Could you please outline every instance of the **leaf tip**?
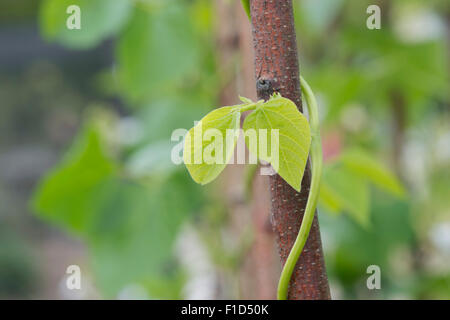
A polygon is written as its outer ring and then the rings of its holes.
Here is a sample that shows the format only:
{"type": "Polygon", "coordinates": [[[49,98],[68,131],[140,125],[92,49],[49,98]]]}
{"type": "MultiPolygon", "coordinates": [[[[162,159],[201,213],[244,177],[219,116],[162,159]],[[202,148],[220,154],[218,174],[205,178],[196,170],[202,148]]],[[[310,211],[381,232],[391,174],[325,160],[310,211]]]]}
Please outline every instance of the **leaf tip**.
{"type": "Polygon", "coordinates": [[[250,99],[239,95],[239,97],[240,101],[241,101],[246,104],[251,104],[254,102],[250,99]]]}

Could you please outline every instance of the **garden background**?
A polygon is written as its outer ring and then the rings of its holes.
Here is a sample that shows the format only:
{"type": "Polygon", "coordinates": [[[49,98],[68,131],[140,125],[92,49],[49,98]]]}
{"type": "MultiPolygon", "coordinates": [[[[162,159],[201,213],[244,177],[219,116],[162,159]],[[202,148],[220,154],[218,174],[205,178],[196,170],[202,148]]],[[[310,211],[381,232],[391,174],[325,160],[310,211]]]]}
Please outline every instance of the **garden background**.
{"type": "MultiPolygon", "coordinates": [[[[252,175],[252,166],[230,165],[216,182],[202,188],[192,181],[184,166],[171,163],[172,130],[189,127],[214,107],[239,103],[238,95],[256,99],[251,26],[238,0],[3,0],[0,4],[0,298],[89,299],[103,298],[170,299],[199,298],[207,299],[274,298],[280,265],[270,225],[267,178],[252,175]],[[79,265],[82,272],[82,290],[68,290],[66,286],[67,266],[79,265]],[[82,30],[66,29],[67,7],[74,3],[81,7],[82,30]]],[[[415,1],[293,0],[301,71],[316,92],[319,102],[325,160],[325,168],[319,206],[319,216],[326,263],[333,299],[450,299],[450,162],[449,63],[450,7],[447,0],[415,1]],[[372,4],[381,6],[381,30],[368,30],[366,8],[372,4]],[[368,290],[366,268],[371,265],[381,266],[381,290],[368,290]]]]}

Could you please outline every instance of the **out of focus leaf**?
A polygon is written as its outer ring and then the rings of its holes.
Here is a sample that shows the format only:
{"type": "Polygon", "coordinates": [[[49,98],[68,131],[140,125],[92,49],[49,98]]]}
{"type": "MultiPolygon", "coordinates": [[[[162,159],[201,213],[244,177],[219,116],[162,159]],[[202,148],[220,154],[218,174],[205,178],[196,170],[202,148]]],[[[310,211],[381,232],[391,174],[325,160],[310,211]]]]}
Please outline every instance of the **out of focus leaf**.
{"type": "MultiPolygon", "coordinates": [[[[403,95],[407,108],[407,121],[423,121],[422,115],[433,99],[448,99],[448,60],[446,56],[445,41],[431,41],[423,43],[405,44],[395,37],[391,29],[383,28],[376,32],[370,32],[354,25],[346,26],[345,32],[341,32],[340,42],[347,55],[352,56],[354,62],[350,67],[346,67],[344,75],[351,70],[357,72],[366,78],[367,83],[357,98],[365,102],[369,105],[378,108],[392,105],[391,96],[393,92],[403,95]]],[[[325,70],[330,66],[326,65],[325,70]]]]}
{"type": "Polygon", "coordinates": [[[343,0],[306,0],[298,2],[301,7],[302,15],[307,21],[309,27],[319,33],[324,31],[326,27],[330,25],[338,13],[344,2],[343,0]]]}
{"type": "Polygon", "coordinates": [[[343,209],[342,202],[342,201],[336,193],[336,192],[323,178],[320,188],[320,192],[319,197],[321,205],[322,205],[328,209],[331,213],[336,214],[341,214],[343,209]]]}
{"type": "Polygon", "coordinates": [[[132,7],[132,1],[128,0],[80,0],[76,1],[70,0],[44,0],[40,9],[40,27],[44,36],[50,41],[54,41],[71,48],[84,49],[90,48],[97,45],[102,41],[114,35],[119,31],[129,18],[132,7]],[[79,5],[81,12],[81,29],[68,30],[66,22],[70,15],[66,11],[70,5],[79,5]]]}
{"type": "Polygon", "coordinates": [[[126,28],[120,39],[117,50],[119,81],[125,95],[133,102],[149,101],[149,98],[156,94],[160,94],[169,87],[175,85],[185,78],[187,74],[197,67],[198,56],[197,43],[189,19],[181,5],[174,4],[170,6],[164,6],[159,10],[136,10],[130,25],[126,28]]]}
{"type": "MultiPolygon", "coordinates": [[[[151,179],[146,183],[133,182],[121,177],[114,163],[107,156],[102,147],[100,133],[93,127],[88,127],[69,151],[62,164],[54,169],[38,188],[34,200],[34,206],[40,217],[50,222],[55,223],[80,236],[86,243],[90,251],[91,261],[98,286],[107,297],[115,297],[120,290],[133,283],[143,283],[162,276],[170,276],[177,268],[172,259],[172,247],[181,226],[201,204],[202,193],[191,184],[186,173],[179,170],[161,180],[151,179]]],[[[178,293],[169,293],[161,298],[175,297],[178,293]]],[[[150,292],[150,296],[157,294],[150,292]]]]}
{"type": "MultiPolygon", "coordinates": [[[[98,218],[96,223],[91,232],[93,236],[89,242],[92,249],[92,261],[97,280],[100,287],[107,296],[112,297],[126,285],[134,283],[145,283],[159,277],[167,277],[176,272],[177,266],[172,257],[172,248],[180,227],[191,215],[201,202],[202,193],[190,183],[186,173],[178,172],[163,182],[150,180],[149,184],[139,184],[116,180],[109,183],[110,189],[106,194],[108,199],[97,208],[98,218]]],[[[173,297],[175,293],[162,292],[158,298],[168,298],[173,297]]],[[[150,295],[157,295],[152,290],[150,285],[150,295]]]]}
{"type": "Polygon", "coordinates": [[[318,94],[324,97],[325,103],[327,107],[326,120],[328,122],[335,122],[338,118],[342,109],[347,105],[358,98],[362,93],[367,81],[367,76],[359,70],[352,70],[342,66],[326,64],[321,68],[310,74],[314,87],[318,88],[318,94]]]}
{"type": "Polygon", "coordinates": [[[138,110],[137,116],[143,128],[143,135],[141,143],[139,145],[141,146],[163,140],[170,141],[174,130],[182,128],[187,130],[193,126],[195,120],[200,120],[203,115],[210,110],[209,104],[198,99],[180,99],[178,96],[164,99],[152,101],[153,102],[138,110]]]}
{"type": "Polygon", "coordinates": [[[342,211],[347,212],[357,221],[363,225],[367,225],[369,221],[369,212],[370,196],[369,183],[371,183],[380,189],[402,199],[405,195],[405,189],[394,174],[381,163],[361,149],[352,149],[345,152],[331,164],[325,166],[320,195],[321,204],[327,208],[330,212],[339,213],[342,211]]]}
{"type": "Polygon", "coordinates": [[[113,175],[116,170],[116,166],[108,157],[103,149],[101,136],[98,130],[93,126],[87,128],[81,133],[76,142],[67,153],[61,164],[54,168],[40,184],[34,196],[34,207],[41,217],[48,219],[70,230],[79,234],[86,234],[94,213],[93,206],[97,201],[102,187],[102,183],[113,175]]]}
{"type": "Polygon", "coordinates": [[[343,164],[350,170],[363,178],[365,178],[374,184],[379,188],[392,194],[399,197],[403,197],[405,194],[405,190],[400,182],[393,173],[380,162],[375,159],[374,157],[359,149],[355,149],[346,152],[340,157],[343,164]]]}
{"type": "Polygon", "coordinates": [[[369,218],[370,198],[369,187],[366,181],[345,168],[336,166],[327,166],[324,171],[320,196],[320,202],[328,209],[335,212],[343,211],[347,213],[356,221],[365,227],[369,225],[369,218]]]}
{"type": "Polygon", "coordinates": [[[414,241],[414,230],[411,224],[411,218],[409,214],[410,207],[404,200],[392,197],[386,197],[384,193],[375,190],[372,193],[373,201],[371,201],[371,224],[369,229],[360,228],[347,219],[334,219],[321,214],[321,228],[326,229],[325,233],[330,237],[328,241],[335,248],[328,256],[331,273],[337,276],[345,288],[351,292],[356,288],[366,288],[367,275],[365,271],[368,265],[376,264],[381,267],[384,286],[384,291],[389,292],[388,286],[397,281],[396,274],[391,268],[395,267],[392,262],[397,257],[393,257],[394,252],[402,248],[408,254],[409,247],[414,241]]]}
{"type": "Polygon", "coordinates": [[[131,174],[136,177],[142,176],[146,176],[154,174],[169,173],[177,168],[171,160],[171,151],[174,146],[168,141],[160,141],[158,142],[152,143],[138,150],[130,156],[126,164],[126,167],[131,174]]]}

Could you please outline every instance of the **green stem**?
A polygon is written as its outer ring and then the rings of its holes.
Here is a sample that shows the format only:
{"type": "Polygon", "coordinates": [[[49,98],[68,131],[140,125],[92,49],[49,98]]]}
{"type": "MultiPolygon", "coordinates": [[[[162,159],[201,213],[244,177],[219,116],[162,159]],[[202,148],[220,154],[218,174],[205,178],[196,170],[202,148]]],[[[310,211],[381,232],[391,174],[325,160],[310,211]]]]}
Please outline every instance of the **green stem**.
{"type": "Polygon", "coordinates": [[[310,87],[304,79],[300,77],[301,88],[306,100],[309,116],[309,120],[311,131],[311,141],[310,154],[312,169],[312,175],[310,189],[306,207],[301,226],[295,242],[290,252],[282,271],[279,282],[277,296],[278,300],[286,300],[288,295],[288,290],[289,284],[293,271],[307,240],[311,226],[313,222],[319,193],[320,182],[322,170],[322,150],[320,134],[318,112],[317,103],[313,93],[310,87]]]}
{"type": "Polygon", "coordinates": [[[258,103],[254,103],[246,105],[245,105],[239,108],[240,112],[250,111],[251,110],[255,110],[257,106],[258,103]]]}
{"type": "Polygon", "coordinates": [[[249,0],[241,0],[242,5],[250,21],[251,21],[250,8],[249,0]]]}

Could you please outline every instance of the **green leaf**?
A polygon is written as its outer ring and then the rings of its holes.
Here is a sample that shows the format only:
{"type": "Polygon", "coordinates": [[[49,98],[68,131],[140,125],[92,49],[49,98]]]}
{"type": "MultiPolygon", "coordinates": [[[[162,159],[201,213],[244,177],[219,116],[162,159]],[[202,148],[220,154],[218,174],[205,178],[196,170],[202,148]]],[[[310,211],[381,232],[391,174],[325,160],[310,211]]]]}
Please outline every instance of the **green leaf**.
{"type": "Polygon", "coordinates": [[[349,170],[362,177],[367,179],[381,189],[394,195],[402,198],[405,194],[404,188],[400,182],[391,171],[373,157],[361,150],[354,149],[346,152],[341,157],[341,161],[349,170]]]}
{"type": "MultiPolygon", "coordinates": [[[[118,179],[112,179],[106,183],[102,199],[95,206],[95,222],[90,228],[88,244],[92,254],[92,264],[97,283],[106,297],[111,298],[127,285],[136,283],[144,284],[147,279],[158,278],[170,276],[177,266],[173,264],[173,248],[174,242],[182,225],[198,207],[201,192],[193,187],[181,172],[171,176],[167,181],[150,181],[149,185],[135,183],[118,179]]],[[[171,298],[169,294],[160,298],[171,298]]]]}
{"type": "Polygon", "coordinates": [[[114,35],[119,31],[129,18],[132,7],[132,2],[128,0],[80,0],[76,1],[70,0],[46,0],[41,4],[40,13],[40,27],[43,34],[48,40],[57,42],[70,48],[85,49],[93,47],[97,45],[105,39],[114,35]],[[71,16],[66,11],[70,5],[79,5],[81,12],[81,29],[77,29],[69,30],[66,25],[67,19],[71,16]]]}
{"type": "Polygon", "coordinates": [[[241,0],[242,5],[249,19],[251,19],[250,10],[250,4],[249,0],[241,0]]]}
{"type": "MultiPolygon", "coordinates": [[[[163,177],[148,177],[148,184],[139,183],[123,178],[116,165],[107,155],[102,146],[101,132],[93,125],[85,128],[60,165],[53,170],[41,183],[35,193],[33,200],[34,208],[40,218],[60,226],[65,230],[80,236],[88,247],[97,286],[106,297],[112,298],[126,286],[136,283],[145,285],[153,296],[151,284],[146,285],[147,281],[164,277],[173,278],[176,267],[171,262],[174,242],[182,225],[200,207],[203,196],[199,188],[193,188],[187,173],[179,171],[163,177]],[[169,273],[164,266],[172,266],[169,273]]],[[[175,298],[178,293],[166,291],[160,298],[175,298]]],[[[179,291],[175,287],[172,291],[179,291]]]]}
{"type": "Polygon", "coordinates": [[[332,212],[338,212],[343,211],[350,215],[355,221],[366,227],[369,223],[370,193],[369,186],[365,180],[344,167],[338,166],[327,166],[324,170],[321,189],[319,198],[322,205],[323,205],[332,212]]]}
{"type": "Polygon", "coordinates": [[[258,104],[255,110],[251,114],[246,117],[243,127],[245,132],[250,129],[256,130],[258,143],[247,143],[249,150],[259,158],[270,163],[274,169],[286,182],[296,190],[299,191],[309,152],[311,141],[310,129],[308,121],[298,110],[295,104],[289,99],[276,95],[264,104],[258,104]],[[278,147],[276,140],[272,141],[272,130],[278,130],[278,147]],[[266,129],[267,136],[265,144],[263,139],[263,132],[259,130],[266,129]],[[265,145],[267,150],[262,150],[265,145]]]}
{"type": "Polygon", "coordinates": [[[102,147],[102,141],[100,133],[94,126],[88,126],[81,134],[75,143],[68,152],[62,163],[50,172],[40,184],[34,195],[33,204],[35,209],[41,217],[47,218],[78,234],[85,234],[87,227],[91,222],[93,205],[97,200],[103,181],[111,177],[115,173],[116,169],[115,165],[108,157],[102,147]]]}
{"type": "Polygon", "coordinates": [[[318,33],[320,33],[324,31],[326,27],[330,25],[333,21],[344,3],[344,1],[340,0],[306,0],[298,2],[301,7],[300,11],[303,13],[304,18],[307,22],[309,28],[318,33]]]}
{"type": "Polygon", "coordinates": [[[199,49],[197,39],[190,20],[183,5],[179,3],[172,3],[170,6],[166,5],[158,10],[136,10],[131,22],[124,30],[117,47],[118,73],[119,83],[125,95],[131,102],[136,103],[151,101],[156,95],[163,96],[171,88],[183,85],[188,74],[195,71],[198,66],[199,56],[199,49]]]}
{"type": "Polygon", "coordinates": [[[185,143],[183,157],[186,166],[194,181],[203,185],[208,183],[215,179],[225,168],[233,153],[238,137],[240,125],[240,109],[234,105],[217,109],[211,112],[198,122],[196,126],[190,129],[185,138],[185,143]]]}
{"type": "Polygon", "coordinates": [[[174,145],[168,140],[151,143],[144,147],[137,149],[137,151],[130,155],[125,164],[125,167],[130,174],[134,177],[139,177],[162,174],[168,174],[177,169],[175,165],[171,160],[171,152],[174,145]]]}
{"type": "Polygon", "coordinates": [[[239,99],[245,104],[251,104],[254,102],[250,99],[242,96],[239,96],[239,99]]]}
{"type": "Polygon", "coordinates": [[[320,204],[327,208],[329,212],[334,214],[339,215],[342,213],[343,207],[342,201],[339,196],[339,195],[336,194],[336,190],[325,181],[325,179],[322,179],[319,196],[320,204]]]}
{"type": "Polygon", "coordinates": [[[206,106],[211,102],[204,102],[197,99],[192,99],[176,97],[170,97],[172,98],[156,99],[144,107],[138,110],[136,117],[142,128],[142,141],[140,142],[145,144],[163,140],[170,141],[173,131],[179,128],[189,128],[192,124],[192,119],[199,119],[212,109],[206,106]]]}

